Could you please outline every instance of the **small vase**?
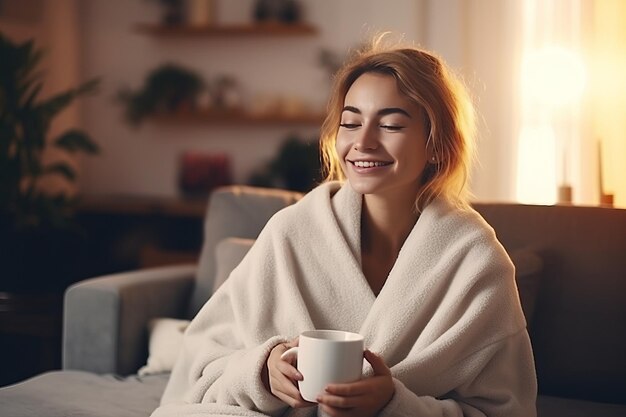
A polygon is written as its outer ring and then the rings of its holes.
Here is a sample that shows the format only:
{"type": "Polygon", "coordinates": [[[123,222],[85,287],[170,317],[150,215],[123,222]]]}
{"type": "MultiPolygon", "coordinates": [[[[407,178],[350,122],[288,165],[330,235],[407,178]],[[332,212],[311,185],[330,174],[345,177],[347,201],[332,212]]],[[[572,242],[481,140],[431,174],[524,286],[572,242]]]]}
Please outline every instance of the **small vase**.
{"type": "Polygon", "coordinates": [[[301,17],[301,12],[299,4],[294,0],[286,0],[281,2],[281,4],[278,13],[279,20],[284,23],[295,23],[299,21],[301,17]]]}
{"type": "Polygon", "coordinates": [[[272,2],[265,0],[257,0],[255,3],[253,13],[254,20],[258,22],[264,22],[272,18],[273,13],[273,9],[272,2]]]}
{"type": "Polygon", "coordinates": [[[207,26],[211,25],[214,21],[215,15],[214,4],[214,0],[189,0],[188,4],[187,13],[187,19],[188,23],[192,26],[207,26]]]}
{"type": "Polygon", "coordinates": [[[162,19],[162,24],[169,26],[174,26],[182,24],[184,20],[184,12],[182,0],[170,1],[165,7],[164,12],[162,19]]]}
{"type": "Polygon", "coordinates": [[[558,186],[558,204],[565,205],[567,205],[572,204],[572,187],[566,184],[565,184],[558,186]]]}

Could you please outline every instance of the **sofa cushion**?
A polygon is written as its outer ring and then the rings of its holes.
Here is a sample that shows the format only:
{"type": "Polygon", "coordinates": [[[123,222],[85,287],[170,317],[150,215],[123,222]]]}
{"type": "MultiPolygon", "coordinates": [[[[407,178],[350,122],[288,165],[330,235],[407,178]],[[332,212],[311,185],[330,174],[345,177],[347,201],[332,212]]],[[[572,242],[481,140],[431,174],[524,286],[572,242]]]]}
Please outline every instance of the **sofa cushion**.
{"type": "Polygon", "coordinates": [[[626,405],[611,404],[549,396],[540,395],[537,400],[537,417],[621,417],[626,416],[626,405]]]}
{"type": "MultiPolygon", "coordinates": [[[[150,321],[148,326],[149,340],[149,356],[146,364],[138,372],[139,376],[143,376],[171,372],[181,347],[184,332],[190,322],[189,320],[183,320],[167,318],[157,318],[150,321]]],[[[232,238],[226,238],[219,242],[216,248],[216,274],[213,291],[217,290],[228,277],[234,268],[238,265],[254,243],[254,239],[232,238]]]]}
{"type": "Polygon", "coordinates": [[[101,375],[79,371],[56,371],[43,374],[20,383],[0,389],[0,416],[21,417],[43,416],[50,417],[84,416],[103,417],[142,417],[149,416],[153,410],[157,408],[168,380],[169,374],[164,374],[145,377],[132,376],[124,378],[108,375],[101,375]]]}
{"type": "Polygon", "coordinates": [[[543,261],[535,252],[525,249],[519,249],[511,252],[510,257],[515,267],[515,278],[523,311],[528,324],[530,327],[535,310],[536,300],[538,295],[543,267],[543,261]]]}
{"type": "Polygon", "coordinates": [[[624,324],[626,315],[626,224],[626,210],[568,205],[538,206],[493,203],[474,206],[493,228],[507,251],[528,247],[540,256],[544,263],[540,289],[536,302],[533,323],[529,330],[533,346],[540,393],[551,396],[582,398],[592,401],[626,404],[626,333],[624,324]]]}
{"type": "Polygon", "coordinates": [[[217,189],[212,192],[207,209],[207,214],[204,227],[204,241],[200,257],[196,282],[196,286],[192,295],[188,316],[194,317],[210,296],[214,287],[216,268],[215,250],[220,241],[229,237],[235,237],[255,239],[268,221],[277,211],[296,202],[302,197],[302,193],[276,189],[268,189],[244,186],[231,186],[217,189]]]}
{"type": "Polygon", "coordinates": [[[213,293],[219,288],[228,277],[232,271],[242,260],[252,246],[255,240],[254,239],[234,238],[231,237],[221,240],[216,247],[216,273],[213,290],[213,293]]]}

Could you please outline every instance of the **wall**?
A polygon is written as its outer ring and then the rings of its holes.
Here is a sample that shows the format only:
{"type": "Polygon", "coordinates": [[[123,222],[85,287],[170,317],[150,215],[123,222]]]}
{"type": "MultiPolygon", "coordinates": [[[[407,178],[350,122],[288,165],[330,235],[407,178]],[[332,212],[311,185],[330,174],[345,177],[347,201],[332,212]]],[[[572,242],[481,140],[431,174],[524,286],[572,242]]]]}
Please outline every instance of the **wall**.
{"type": "MultiPolygon", "coordinates": [[[[338,2],[303,1],[307,20],[320,29],[317,37],[290,38],[158,39],[133,32],[133,25],[139,22],[152,22],[158,20],[158,10],[153,3],[145,1],[113,2],[102,0],[89,0],[82,3],[81,18],[83,30],[84,77],[103,76],[103,84],[99,97],[85,101],[84,125],[102,146],[103,154],[88,161],[83,179],[83,190],[88,193],[125,193],[169,196],[177,194],[176,185],[177,156],[183,151],[190,149],[230,153],[236,181],[245,181],[252,170],[271,158],[291,128],[212,127],[207,125],[185,126],[166,126],[147,123],[135,130],[122,122],[122,108],[112,102],[117,90],[124,85],[137,89],[148,71],[163,62],[170,61],[185,65],[208,77],[228,72],[241,81],[246,95],[251,98],[258,94],[275,93],[305,97],[314,106],[320,108],[324,105],[329,84],[328,76],[317,63],[319,48],[328,48],[341,53],[358,44],[368,31],[393,30],[405,34],[407,39],[419,39],[419,1],[397,0],[393,4],[403,13],[396,13],[383,2],[354,0],[338,2]]],[[[220,1],[217,12],[219,22],[244,22],[249,20],[252,1],[239,0],[235,2],[220,1]]],[[[302,137],[317,137],[317,127],[297,129],[302,137]]]]}
{"type": "MultiPolygon", "coordinates": [[[[123,85],[138,89],[148,71],[167,61],[177,62],[195,70],[207,78],[229,72],[239,79],[249,100],[270,92],[305,97],[312,106],[323,107],[329,85],[328,75],[316,62],[321,47],[344,53],[375,31],[390,30],[403,35],[405,40],[435,51],[463,76],[475,97],[481,122],[478,146],[478,161],[470,183],[477,200],[511,200],[514,195],[515,108],[514,81],[516,29],[514,24],[516,0],[392,0],[302,1],[307,20],[320,29],[317,37],[292,38],[174,39],[149,37],[133,30],[138,22],[156,22],[160,18],[157,3],[143,0],[124,1],[90,0],[77,1],[62,0],[74,5],[80,37],[70,35],[72,26],[47,18],[52,30],[65,35],[43,36],[52,51],[78,49],[68,65],[57,65],[57,73],[74,74],[72,62],[80,58],[80,79],[102,76],[101,92],[95,97],[82,100],[82,119],[73,118],[75,124],[81,124],[100,145],[103,151],[100,156],[84,158],[81,188],[86,194],[135,194],[169,196],[177,194],[176,176],[178,155],[185,150],[204,150],[212,152],[226,152],[231,155],[236,182],[244,182],[251,172],[271,158],[282,141],[294,129],[274,127],[267,128],[157,125],[149,122],[134,130],[123,121],[121,108],[113,98],[123,85]]],[[[248,21],[253,0],[217,0],[217,21],[227,23],[248,21]]],[[[297,128],[302,137],[316,137],[317,128],[297,128]]],[[[59,4],[53,0],[27,0],[51,6],[59,4]]]]}
{"type": "MultiPolygon", "coordinates": [[[[471,185],[477,200],[506,200],[512,197],[511,133],[513,124],[507,104],[512,101],[509,68],[492,64],[506,62],[511,56],[509,41],[514,34],[510,31],[511,1],[493,1],[465,2],[460,0],[418,1],[343,0],[339,2],[304,1],[307,20],[319,28],[319,36],[310,38],[276,39],[191,39],[187,40],[155,39],[132,31],[134,23],[158,20],[158,11],[149,1],[111,2],[104,0],[87,0],[82,6],[84,77],[99,75],[104,77],[102,94],[86,104],[85,125],[104,148],[104,154],[88,161],[82,189],[89,193],[134,193],[160,195],[176,195],[176,174],[177,155],[188,148],[231,153],[236,181],[245,181],[252,170],[271,157],[291,128],[266,128],[260,129],[199,126],[179,128],[147,123],[136,131],[121,121],[121,109],[111,101],[116,92],[123,84],[137,88],[148,70],[167,60],[180,62],[208,76],[229,72],[241,80],[249,97],[268,92],[305,96],[314,106],[323,107],[329,83],[326,74],[316,62],[320,48],[328,48],[341,53],[361,42],[368,34],[382,30],[390,30],[404,35],[405,40],[435,50],[465,77],[477,100],[482,123],[478,152],[480,163],[474,171],[471,185]]],[[[249,0],[218,1],[218,22],[247,22],[253,1],[249,0]]],[[[304,137],[313,137],[318,132],[315,128],[298,129],[304,137]]]]}

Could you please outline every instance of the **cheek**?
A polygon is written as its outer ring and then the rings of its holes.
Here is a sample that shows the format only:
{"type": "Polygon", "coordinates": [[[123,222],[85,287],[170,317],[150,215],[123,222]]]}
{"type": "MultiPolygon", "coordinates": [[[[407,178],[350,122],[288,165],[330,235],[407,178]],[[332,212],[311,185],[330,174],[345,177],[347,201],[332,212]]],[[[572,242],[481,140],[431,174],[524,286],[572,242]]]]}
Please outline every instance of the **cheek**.
{"type": "Polygon", "coordinates": [[[344,160],[348,153],[350,149],[350,145],[348,140],[346,139],[344,135],[338,134],[337,137],[335,145],[335,149],[337,154],[341,160],[341,163],[344,164],[344,160]]]}
{"type": "Polygon", "coordinates": [[[399,165],[402,165],[408,171],[412,173],[411,175],[421,175],[427,164],[426,151],[424,147],[420,146],[407,146],[403,147],[400,147],[394,151],[399,160],[399,165]]]}

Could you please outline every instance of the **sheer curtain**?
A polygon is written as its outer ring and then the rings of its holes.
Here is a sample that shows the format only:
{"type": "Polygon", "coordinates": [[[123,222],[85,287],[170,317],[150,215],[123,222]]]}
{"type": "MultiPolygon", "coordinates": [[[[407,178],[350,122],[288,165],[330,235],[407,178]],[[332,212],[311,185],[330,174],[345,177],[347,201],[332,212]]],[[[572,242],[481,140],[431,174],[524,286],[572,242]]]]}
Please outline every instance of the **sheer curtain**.
{"type": "Polygon", "coordinates": [[[581,116],[582,95],[586,84],[587,76],[582,54],[582,8],[580,0],[525,0],[522,4],[522,55],[520,75],[521,120],[518,141],[517,182],[517,197],[521,202],[539,204],[552,204],[558,201],[566,202],[579,201],[579,168],[576,155],[581,146],[583,123],[581,116]]]}
{"type": "Polygon", "coordinates": [[[523,202],[536,204],[571,203],[589,205],[599,204],[603,194],[614,194],[615,206],[626,207],[626,117],[626,82],[623,75],[626,71],[626,2],[618,0],[524,0],[519,2],[522,21],[522,56],[520,72],[520,128],[518,134],[517,173],[517,199],[523,202]]]}
{"type": "MultiPolygon", "coordinates": [[[[597,182],[588,185],[598,194],[602,191],[606,194],[614,195],[614,202],[616,207],[626,207],[626,76],[626,2],[618,0],[594,0],[593,19],[588,26],[592,35],[589,40],[590,50],[589,57],[590,81],[589,86],[588,113],[592,119],[589,127],[596,145],[601,144],[602,166],[594,165],[587,171],[592,179],[594,171],[602,172],[603,190],[600,190],[597,182]]],[[[600,149],[587,149],[594,155],[600,149]]]]}

